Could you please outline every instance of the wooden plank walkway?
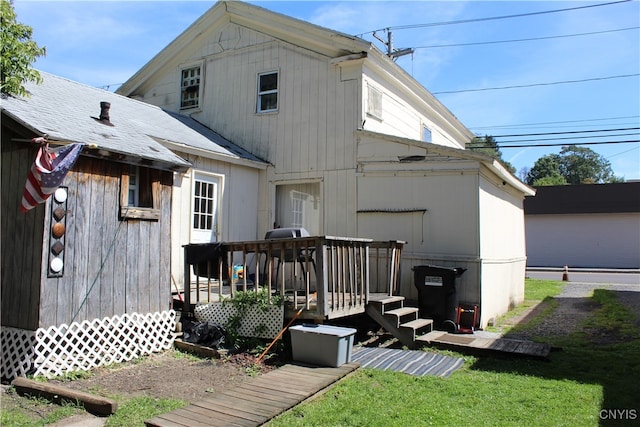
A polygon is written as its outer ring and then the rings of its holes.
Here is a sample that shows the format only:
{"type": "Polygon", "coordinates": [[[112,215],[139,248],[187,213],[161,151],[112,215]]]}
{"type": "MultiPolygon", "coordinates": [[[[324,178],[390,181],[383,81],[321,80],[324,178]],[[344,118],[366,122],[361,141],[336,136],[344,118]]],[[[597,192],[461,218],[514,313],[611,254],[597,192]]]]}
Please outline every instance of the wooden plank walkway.
{"type": "Polygon", "coordinates": [[[429,345],[462,351],[469,351],[481,354],[490,354],[513,355],[544,359],[548,359],[549,355],[552,350],[551,344],[545,343],[541,343],[530,341],[496,337],[483,337],[472,334],[465,335],[448,333],[443,331],[433,331],[415,339],[429,345]]]}
{"type": "Polygon", "coordinates": [[[359,363],[348,363],[336,368],[289,364],[249,380],[232,389],[222,392],[209,399],[203,400],[154,418],[145,422],[147,427],[171,427],[238,426],[258,426],[324,390],[359,367],[359,363]]]}

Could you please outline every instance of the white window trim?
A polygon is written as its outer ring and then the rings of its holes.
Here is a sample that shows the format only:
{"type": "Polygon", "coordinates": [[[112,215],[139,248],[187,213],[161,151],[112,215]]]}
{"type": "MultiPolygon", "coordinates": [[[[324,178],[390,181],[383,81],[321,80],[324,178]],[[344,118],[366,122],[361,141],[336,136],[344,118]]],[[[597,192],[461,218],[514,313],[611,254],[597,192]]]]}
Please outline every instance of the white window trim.
{"type": "Polygon", "coordinates": [[[270,71],[262,72],[258,73],[256,83],[256,112],[259,114],[271,113],[279,111],[280,101],[280,70],[272,70],[270,71]],[[270,90],[262,92],[260,90],[260,77],[269,74],[277,74],[277,86],[275,90],[270,90]],[[261,97],[264,95],[273,94],[274,92],[277,96],[276,108],[272,109],[264,110],[261,109],[261,97]]]}
{"type": "Polygon", "coordinates": [[[180,111],[184,111],[188,110],[197,111],[202,109],[202,102],[204,94],[204,81],[205,73],[204,62],[197,62],[195,63],[186,64],[180,67],[179,76],[178,107],[180,111]],[[200,79],[198,91],[198,106],[192,106],[182,107],[182,75],[183,71],[191,68],[200,68],[200,79]]]}

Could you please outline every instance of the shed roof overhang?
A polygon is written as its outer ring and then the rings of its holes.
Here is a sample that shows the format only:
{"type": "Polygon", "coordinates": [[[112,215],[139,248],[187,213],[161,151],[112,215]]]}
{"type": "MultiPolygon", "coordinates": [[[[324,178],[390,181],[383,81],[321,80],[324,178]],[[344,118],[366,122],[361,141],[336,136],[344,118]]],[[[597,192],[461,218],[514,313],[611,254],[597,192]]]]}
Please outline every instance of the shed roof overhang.
{"type": "MultiPolygon", "coordinates": [[[[55,145],[67,145],[76,143],[85,144],[83,149],[81,155],[101,159],[174,172],[184,172],[190,168],[191,164],[178,156],[170,152],[171,160],[163,159],[138,153],[132,151],[120,150],[111,147],[103,146],[99,143],[95,141],[89,141],[77,140],[66,138],[62,134],[58,135],[51,135],[26,122],[9,111],[2,109],[3,122],[3,126],[11,123],[14,128],[22,128],[25,135],[28,133],[31,138],[39,137],[45,137],[50,144],[55,145]]],[[[159,151],[159,149],[169,151],[153,140],[154,151],[159,151]]],[[[31,142],[30,138],[25,138],[18,141],[26,143],[31,142]]]]}
{"type": "Polygon", "coordinates": [[[358,145],[357,160],[359,164],[376,163],[388,163],[393,169],[393,164],[402,165],[402,170],[407,170],[411,168],[411,164],[417,165],[432,162],[458,161],[467,162],[471,161],[483,166],[500,180],[525,196],[535,196],[535,189],[523,183],[504,167],[498,160],[486,155],[462,149],[447,147],[435,144],[364,130],[356,131],[358,138],[358,145]]]}

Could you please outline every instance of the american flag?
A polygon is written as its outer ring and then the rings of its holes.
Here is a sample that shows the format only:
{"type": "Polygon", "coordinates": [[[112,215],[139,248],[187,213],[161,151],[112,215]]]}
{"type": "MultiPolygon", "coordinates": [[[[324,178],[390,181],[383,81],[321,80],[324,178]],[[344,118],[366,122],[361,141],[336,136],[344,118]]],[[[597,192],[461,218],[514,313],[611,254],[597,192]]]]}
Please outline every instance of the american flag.
{"type": "Polygon", "coordinates": [[[43,138],[36,138],[32,141],[38,143],[44,143],[39,149],[35,160],[28,175],[25,186],[20,211],[25,212],[46,201],[49,196],[54,193],[64,179],[68,171],[73,167],[83,148],[84,144],[73,144],[51,149],[43,138]]]}

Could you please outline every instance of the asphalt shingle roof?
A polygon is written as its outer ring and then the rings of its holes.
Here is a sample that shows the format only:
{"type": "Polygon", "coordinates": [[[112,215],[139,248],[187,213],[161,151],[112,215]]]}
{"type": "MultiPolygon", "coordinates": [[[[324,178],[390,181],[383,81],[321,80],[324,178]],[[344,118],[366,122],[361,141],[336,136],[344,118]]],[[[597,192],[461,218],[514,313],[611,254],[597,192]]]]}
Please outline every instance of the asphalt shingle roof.
{"type": "Polygon", "coordinates": [[[3,97],[1,105],[3,112],[30,128],[39,135],[46,134],[50,141],[73,142],[84,143],[94,148],[160,163],[173,170],[189,168],[190,164],[161,144],[161,140],[205,150],[230,159],[244,159],[260,162],[257,158],[191,118],[168,112],[160,108],[146,103],[40,71],[44,81],[40,84],[29,83],[25,85],[30,97],[3,97]],[[101,102],[110,102],[110,126],[99,121],[101,102]]]}

